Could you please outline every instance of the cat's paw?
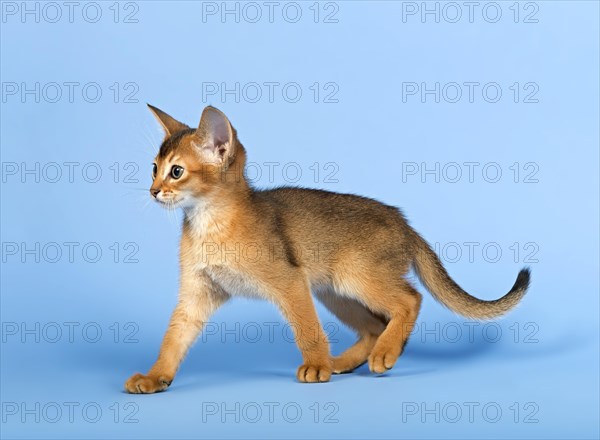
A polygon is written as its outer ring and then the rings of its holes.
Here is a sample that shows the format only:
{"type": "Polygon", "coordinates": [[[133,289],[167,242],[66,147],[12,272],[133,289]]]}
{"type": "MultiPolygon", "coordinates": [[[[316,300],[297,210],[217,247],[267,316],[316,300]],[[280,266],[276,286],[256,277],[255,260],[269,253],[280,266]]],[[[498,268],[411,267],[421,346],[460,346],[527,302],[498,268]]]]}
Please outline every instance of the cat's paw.
{"type": "Polygon", "coordinates": [[[137,394],[145,394],[154,393],[166,390],[172,382],[172,378],[168,378],[161,376],[158,377],[154,376],[148,376],[138,373],[136,373],[125,382],[125,390],[130,393],[137,394]]]}
{"type": "Polygon", "coordinates": [[[331,379],[332,369],[331,365],[323,364],[324,365],[308,364],[304,364],[299,367],[297,374],[297,380],[303,383],[308,383],[327,382],[331,379]]]}
{"type": "Polygon", "coordinates": [[[382,347],[379,348],[376,346],[371,353],[368,358],[368,363],[370,371],[377,374],[381,374],[392,368],[396,362],[400,354],[400,350],[394,350],[382,347]]]}

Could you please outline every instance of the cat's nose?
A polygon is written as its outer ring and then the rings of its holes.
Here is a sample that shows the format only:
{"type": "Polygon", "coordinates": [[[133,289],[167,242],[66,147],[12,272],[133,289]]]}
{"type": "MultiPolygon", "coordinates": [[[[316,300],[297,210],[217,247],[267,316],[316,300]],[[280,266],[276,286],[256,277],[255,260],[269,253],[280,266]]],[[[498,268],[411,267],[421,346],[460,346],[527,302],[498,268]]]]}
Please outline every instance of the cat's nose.
{"type": "Polygon", "coordinates": [[[156,198],[156,197],[160,191],[160,189],[156,189],[152,188],[150,190],[151,195],[155,198],[156,198]]]}

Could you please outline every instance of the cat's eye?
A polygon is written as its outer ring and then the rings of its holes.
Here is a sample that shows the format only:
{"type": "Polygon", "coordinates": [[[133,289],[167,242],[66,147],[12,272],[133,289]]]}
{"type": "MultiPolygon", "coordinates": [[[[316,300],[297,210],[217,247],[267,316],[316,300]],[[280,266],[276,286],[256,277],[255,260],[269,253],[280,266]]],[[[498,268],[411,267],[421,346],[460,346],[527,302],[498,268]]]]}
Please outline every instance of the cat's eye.
{"type": "Polygon", "coordinates": [[[174,165],[171,170],[171,176],[175,179],[179,179],[183,174],[184,170],[181,166],[175,165],[174,165]]]}
{"type": "Polygon", "coordinates": [[[155,163],[153,163],[152,176],[153,179],[155,179],[157,174],[157,164],[155,163]]]}

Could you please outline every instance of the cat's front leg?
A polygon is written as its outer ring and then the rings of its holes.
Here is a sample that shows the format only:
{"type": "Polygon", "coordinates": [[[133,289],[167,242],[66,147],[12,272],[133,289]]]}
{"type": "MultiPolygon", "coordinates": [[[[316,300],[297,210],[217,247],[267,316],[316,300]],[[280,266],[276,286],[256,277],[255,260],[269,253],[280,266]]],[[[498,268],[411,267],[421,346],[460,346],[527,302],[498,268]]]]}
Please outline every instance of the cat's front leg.
{"type": "Polygon", "coordinates": [[[296,343],[302,354],[303,364],[297,369],[297,380],[306,383],[329,382],[333,368],[328,339],[320,323],[308,285],[303,280],[296,280],[284,286],[277,286],[273,293],[274,301],[278,306],[289,323],[294,332],[296,343]]]}
{"type": "Polygon", "coordinates": [[[146,375],[136,373],[125,382],[125,390],[130,393],[139,393],[143,394],[163,391],[168,388],[189,348],[196,339],[205,323],[216,309],[227,300],[228,295],[215,285],[209,277],[202,273],[183,273],[182,277],[178,303],[173,313],[162,343],[158,359],[146,375]]]}

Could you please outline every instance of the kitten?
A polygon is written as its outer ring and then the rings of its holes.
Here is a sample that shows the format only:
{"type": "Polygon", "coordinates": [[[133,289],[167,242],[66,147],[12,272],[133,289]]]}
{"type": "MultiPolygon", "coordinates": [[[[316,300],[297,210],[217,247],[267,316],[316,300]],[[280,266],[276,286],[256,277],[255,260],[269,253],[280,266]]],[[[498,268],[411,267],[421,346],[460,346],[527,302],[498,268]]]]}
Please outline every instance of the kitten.
{"type": "Polygon", "coordinates": [[[184,216],[180,252],[180,286],[179,299],[163,341],[158,359],[146,375],[135,374],[124,385],[130,393],[151,393],[164,390],[170,385],[184,356],[213,312],[232,296],[241,295],[266,299],[275,303],[294,329],[296,342],[304,361],[297,371],[299,382],[328,382],[332,373],[348,372],[367,362],[372,373],[382,373],[392,368],[404,348],[418,315],[422,296],[404,277],[412,267],[422,282],[437,300],[455,312],[472,319],[493,319],[509,311],[520,301],[528,289],[530,274],[527,268],[520,271],[512,289],[498,300],[484,301],[469,295],[452,280],[431,248],[409,225],[398,209],[364,197],[310,189],[286,188],[259,191],[252,188],[244,176],[246,153],[227,117],[211,105],[204,109],[197,129],[190,128],[153,106],[149,106],[165,130],[165,138],[153,165],[153,183],[150,189],[151,197],[169,209],[183,208],[184,216]],[[340,356],[331,357],[327,338],[320,324],[310,291],[339,319],[357,332],[359,340],[340,356]]]}

